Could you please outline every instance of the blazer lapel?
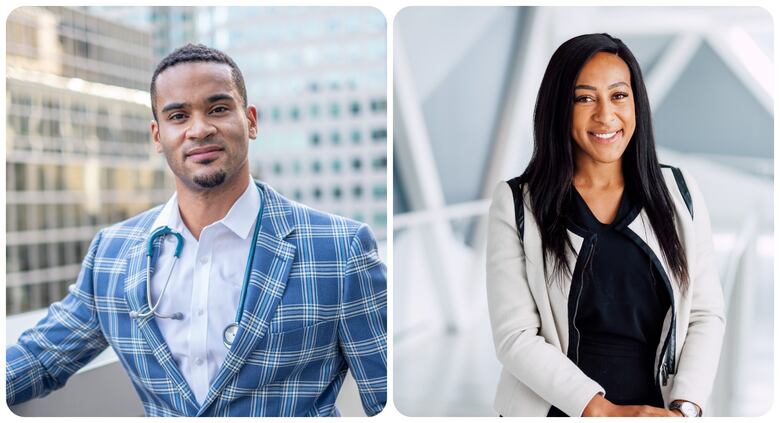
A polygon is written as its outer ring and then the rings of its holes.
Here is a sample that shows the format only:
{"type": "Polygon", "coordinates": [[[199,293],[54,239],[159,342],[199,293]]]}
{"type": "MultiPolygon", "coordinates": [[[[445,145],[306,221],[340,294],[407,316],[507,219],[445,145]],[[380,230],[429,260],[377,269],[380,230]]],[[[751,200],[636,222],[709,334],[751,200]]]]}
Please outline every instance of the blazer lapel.
{"type": "Polygon", "coordinates": [[[265,184],[256,182],[262,193],[265,207],[258,236],[244,308],[236,337],[225,360],[212,384],[206,399],[200,410],[199,415],[205,411],[244,365],[249,356],[267,332],[271,320],[285,290],[289,273],[295,257],[296,246],[284,240],[293,231],[292,212],[286,200],[265,184]]]}
{"type": "MultiPolygon", "coordinates": [[[[180,404],[170,404],[178,407],[184,415],[192,415],[198,406],[193,393],[174,360],[172,355],[152,315],[133,319],[131,323],[135,325],[168,377],[177,388],[184,403],[180,404]]],[[[150,310],[147,300],[146,285],[146,250],[147,238],[143,238],[130,248],[128,254],[127,275],[124,283],[125,297],[131,312],[146,313],[150,310]]],[[[147,234],[149,228],[144,228],[147,234]]]]}

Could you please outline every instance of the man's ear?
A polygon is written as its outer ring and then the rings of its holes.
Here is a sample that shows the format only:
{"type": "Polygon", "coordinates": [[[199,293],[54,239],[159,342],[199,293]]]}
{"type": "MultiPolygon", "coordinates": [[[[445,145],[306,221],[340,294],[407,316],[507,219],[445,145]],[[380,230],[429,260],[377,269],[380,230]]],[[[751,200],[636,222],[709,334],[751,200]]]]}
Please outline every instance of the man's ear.
{"type": "Polygon", "coordinates": [[[258,134],[257,110],[254,105],[249,105],[246,110],[247,120],[248,118],[249,134],[250,139],[256,139],[258,134]]]}
{"type": "Polygon", "coordinates": [[[151,133],[152,137],[152,141],[155,147],[156,153],[162,153],[162,146],[160,142],[159,135],[159,127],[156,120],[152,120],[150,124],[151,133]]]}

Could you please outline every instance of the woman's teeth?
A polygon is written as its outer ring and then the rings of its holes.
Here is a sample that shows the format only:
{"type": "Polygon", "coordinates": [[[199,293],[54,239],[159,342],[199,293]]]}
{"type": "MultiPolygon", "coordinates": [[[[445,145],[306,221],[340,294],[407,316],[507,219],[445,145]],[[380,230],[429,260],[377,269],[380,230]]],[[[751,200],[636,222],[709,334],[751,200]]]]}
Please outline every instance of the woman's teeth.
{"type": "Polygon", "coordinates": [[[608,139],[613,137],[617,132],[611,132],[609,133],[599,134],[595,133],[593,134],[597,137],[603,139],[608,139]]]}

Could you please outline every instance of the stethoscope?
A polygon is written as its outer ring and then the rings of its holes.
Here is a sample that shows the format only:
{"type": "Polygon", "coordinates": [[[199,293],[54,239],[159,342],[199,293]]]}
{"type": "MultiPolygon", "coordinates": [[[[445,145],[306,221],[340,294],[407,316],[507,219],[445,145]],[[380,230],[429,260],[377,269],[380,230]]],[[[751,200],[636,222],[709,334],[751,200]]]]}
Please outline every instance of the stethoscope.
{"type": "MultiPolygon", "coordinates": [[[[182,320],[185,316],[179,312],[168,315],[163,315],[156,312],[161,300],[165,293],[177,261],[180,257],[183,246],[183,236],[165,225],[154,230],[150,236],[147,245],[146,285],[147,303],[151,309],[147,312],[141,313],[132,310],[129,314],[131,319],[143,318],[153,315],[160,318],[176,320],[182,320]],[[151,289],[151,267],[155,241],[162,237],[163,241],[168,234],[176,237],[177,243],[172,264],[162,290],[156,303],[152,306],[151,289]]],[[[247,289],[254,256],[255,249],[263,215],[264,203],[261,197],[261,203],[256,220],[253,236],[249,251],[240,298],[239,304],[234,321],[226,326],[223,332],[223,343],[228,350],[233,343],[238,331],[240,318],[243,312],[247,289]]]]}

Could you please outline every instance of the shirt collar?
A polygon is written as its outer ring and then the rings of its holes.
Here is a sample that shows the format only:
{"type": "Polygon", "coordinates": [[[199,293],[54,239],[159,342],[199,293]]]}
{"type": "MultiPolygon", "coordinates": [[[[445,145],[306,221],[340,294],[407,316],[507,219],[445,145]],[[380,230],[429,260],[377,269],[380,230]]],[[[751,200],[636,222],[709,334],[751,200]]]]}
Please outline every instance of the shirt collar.
{"type": "MultiPolygon", "coordinates": [[[[234,203],[224,218],[214,224],[221,223],[242,239],[246,239],[249,235],[258,214],[262,200],[256,185],[250,175],[250,180],[246,189],[238,199],[234,203]]],[[[185,228],[179,211],[177,194],[175,191],[163,207],[150,229],[150,233],[162,226],[167,226],[178,232],[183,232],[185,228]]]]}
{"type": "Polygon", "coordinates": [[[254,224],[261,205],[261,200],[259,190],[250,176],[249,184],[244,192],[233,205],[221,222],[238,236],[244,240],[248,237],[254,224]]]}

